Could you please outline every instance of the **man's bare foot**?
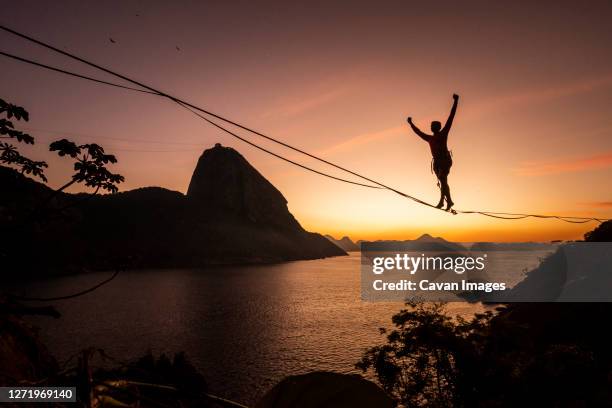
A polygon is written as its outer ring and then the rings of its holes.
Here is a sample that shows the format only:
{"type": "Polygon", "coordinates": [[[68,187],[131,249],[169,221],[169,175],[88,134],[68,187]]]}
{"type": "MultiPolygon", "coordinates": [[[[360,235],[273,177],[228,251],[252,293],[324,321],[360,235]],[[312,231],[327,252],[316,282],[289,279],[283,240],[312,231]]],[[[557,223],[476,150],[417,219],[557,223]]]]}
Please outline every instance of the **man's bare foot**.
{"type": "Polygon", "coordinates": [[[440,209],[440,207],[441,209],[444,203],[444,199],[442,197],[439,202],[436,206],[436,208],[440,209]]]}
{"type": "Polygon", "coordinates": [[[450,211],[454,204],[454,202],[450,200],[447,200],[447,205],[445,209],[445,211],[450,211]]]}

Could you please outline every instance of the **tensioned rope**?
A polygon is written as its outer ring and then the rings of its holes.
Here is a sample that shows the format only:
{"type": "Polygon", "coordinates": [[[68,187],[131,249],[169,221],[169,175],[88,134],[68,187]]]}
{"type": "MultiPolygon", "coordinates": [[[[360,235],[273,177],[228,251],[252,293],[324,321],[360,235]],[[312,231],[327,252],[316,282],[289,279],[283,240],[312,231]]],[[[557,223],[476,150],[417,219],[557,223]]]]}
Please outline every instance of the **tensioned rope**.
{"type": "MultiPolygon", "coordinates": [[[[285,147],[300,153],[331,166],[372,183],[380,187],[394,192],[404,197],[409,198],[423,205],[438,209],[433,205],[376,181],[331,162],[314,155],[257,131],[207,110],[173,96],[128,77],[89,61],[82,58],[24,34],[16,31],[4,26],[0,25],[0,29],[39,45],[43,47],[102,71],[148,90],[165,97],[175,102],[182,104],[206,114],[259,136],[285,147]]],[[[217,127],[221,128],[221,126],[217,124],[217,127]]],[[[349,183],[354,184],[354,182],[349,183]]]]}
{"type": "MultiPolygon", "coordinates": [[[[272,138],[238,123],[230,120],[212,112],[197,106],[142,83],[123,75],[82,58],[53,46],[4,26],[0,24],[0,29],[39,45],[46,48],[109,74],[141,87],[152,93],[165,97],[175,102],[179,102],[208,115],[267,139],[288,148],[337,168],[371,182],[374,182],[356,173],[296,148],[276,139],[272,138]]],[[[333,177],[332,178],[352,184],[360,185],[365,187],[378,188],[376,187],[333,177]]],[[[380,187],[389,189],[388,187],[381,185],[380,187]]],[[[121,85],[118,86],[125,88],[121,85]]]]}
{"type": "MultiPolygon", "coordinates": [[[[100,80],[95,78],[75,73],[62,69],[44,64],[1,51],[0,54],[19,61],[82,79],[90,80],[97,83],[135,91],[143,92],[168,98],[179,105],[208,122],[208,123],[250,145],[280,159],[320,175],[348,183],[371,188],[386,189],[413,200],[421,204],[438,209],[438,208],[428,203],[417,198],[404,193],[352,171],[287,144],[229,120],[177,98],[156,90],[133,80],[84,60],[58,49],[33,39],[31,40],[43,46],[71,57],[109,73],[136,84],[147,88],[147,90],[142,90],[118,84],[100,80]],[[377,186],[369,185],[340,178],[316,170],[281,156],[245,139],[215,122],[196,112],[196,110],[217,118],[243,129],[286,147],[361,178],[378,185],[377,186]]],[[[26,35],[24,38],[29,39],[26,35]]],[[[5,29],[1,25],[0,28],[5,29]]]]}
{"type": "Polygon", "coordinates": [[[372,188],[381,188],[381,187],[355,182],[337,177],[311,168],[277,154],[258,145],[246,139],[227,129],[194,110],[182,102],[176,101],[177,104],[204,120],[213,126],[242,141],[273,156],[302,168],[323,176],[333,179],[357,185],[372,188]]]}
{"type": "MultiPolygon", "coordinates": [[[[67,75],[92,81],[96,83],[111,86],[128,90],[146,93],[158,96],[163,96],[163,94],[147,90],[143,90],[114,83],[87,76],[44,64],[8,53],[0,51],[0,55],[2,55],[16,60],[22,62],[67,75]]],[[[246,143],[273,156],[304,169],[329,178],[351,184],[372,188],[381,188],[381,187],[360,183],[338,177],[319,171],[307,166],[281,156],[269,150],[259,146],[247,140],[209,120],[201,115],[198,115],[213,125],[246,143]]],[[[173,101],[177,102],[180,106],[187,107],[187,106],[173,99],[173,101]]],[[[196,113],[195,111],[189,108],[189,112],[196,113]]]]}
{"type": "MultiPolygon", "coordinates": [[[[424,201],[331,162],[252,129],[214,113],[137,81],[50,45],[21,33],[0,25],[0,29],[30,41],[68,57],[146,89],[148,93],[168,98],[184,108],[188,108],[192,112],[212,125],[252,146],[264,151],[290,163],[321,175],[345,182],[371,188],[383,188],[423,205],[444,211],[444,210],[424,201]],[[305,166],[263,148],[241,137],[201,114],[197,114],[195,110],[201,112],[285,147],[305,155],[374,184],[375,186],[359,183],[339,178],[305,166]]],[[[451,210],[454,214],[458,213],[465,214],[478,214],[495,218],[513,220],[528,218],[555,219],[571,223],[584,223],[592,221],[602,222],[610,220],[591,217],[581,217],[550,215],[467,210],[451,210]]],[[[114,84],[77,74],[65,72],[61,69],[57,69],[19,57],[15,57],[21,62],[32,63],[43,68],[49,68],[55,71],[104,84],[137,91],[143,91],[117,84],[114,84]]],[[[3,55],[13,58],[13,56],[3,52],[3,55]]]]}
{"type": "Polygon", "coordinates": [[[88,80],[102,84],[124,89],[134,91],[156,95],[158,94],[152,91],[139,89],[105,81],[79,74],[59,68],[50,66],[45,64],[21,57],[1,51],[0,50],[0,55],[33,65],[50,70],[67,75],[79,78],[88,80]]]}

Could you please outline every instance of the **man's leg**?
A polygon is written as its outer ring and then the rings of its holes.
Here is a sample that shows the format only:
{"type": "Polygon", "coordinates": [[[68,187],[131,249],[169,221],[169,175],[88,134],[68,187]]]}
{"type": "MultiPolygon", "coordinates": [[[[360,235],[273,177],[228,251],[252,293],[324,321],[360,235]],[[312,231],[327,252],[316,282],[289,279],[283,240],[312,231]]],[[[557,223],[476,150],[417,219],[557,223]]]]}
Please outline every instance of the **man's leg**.
{"type": "Polygon", "coordinates": [[[440,188],[441,194],[440,199],[437,205],[436,204],[436,208],[442,208],[442,207],[444,203],[444,197],[445,197],[444,193],[442,189],[442,184],[440,180],[440,188]]]}
{"type": "Polygon", "coordinates": [[[451,198],[450,189],[447,179],[448,175],[444,175],[444,176],[440,178],[441,187],[442,195],[446,200],[447,205],[446,210],[449,210],[453,205],[454,204],[451,198]]]}
{"type": "Polygon", "coordinates": [[[432,167],[435,174],[438,180],[438,186],[440,189],[440,199],[437,205],[436,204],[436,208],[442,208],[442,207],[444,203],[444,193],[443,189],[442,178],[443,174],[438,162],[434,158],[432,162],[432,167]]]}

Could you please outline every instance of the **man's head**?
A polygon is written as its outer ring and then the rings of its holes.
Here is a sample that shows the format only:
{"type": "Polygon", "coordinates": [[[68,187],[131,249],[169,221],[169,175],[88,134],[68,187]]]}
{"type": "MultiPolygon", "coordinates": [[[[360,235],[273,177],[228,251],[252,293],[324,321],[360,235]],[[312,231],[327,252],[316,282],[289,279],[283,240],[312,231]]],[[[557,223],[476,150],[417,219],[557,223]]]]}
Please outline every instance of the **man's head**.
{"type": "Polygon", "coordinates": [[[441,129],[441,122],[437,121],[432,121],[431,124],[431,129],[434,134],[439,133],[441,129]]]}

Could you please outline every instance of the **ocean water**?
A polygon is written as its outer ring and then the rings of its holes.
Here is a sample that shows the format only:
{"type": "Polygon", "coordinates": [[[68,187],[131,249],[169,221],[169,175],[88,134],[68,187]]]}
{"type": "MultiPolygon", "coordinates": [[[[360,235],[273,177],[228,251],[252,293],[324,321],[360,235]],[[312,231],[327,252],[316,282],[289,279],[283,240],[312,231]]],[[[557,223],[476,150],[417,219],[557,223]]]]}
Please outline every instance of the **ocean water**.
{"type": "MultiPolygon", "coordinates": [[[[110,356],[123,361],[139,357],[148,351],[172,353],[184,351],[206,378],[212,393],[244,403],[252,403],[284,376],[319,370],[352,373],[358,372],[354,367],[365,349],[385,341],[378,331],[378,327],[391,327],[390,317],[404,306],[400,302],[368,303],[360,301],[360,254],[352,252],[349,256],[262,266],[219,267],[202,269],[177,269],[130,271],[122,273],[109,284],[85,296],[53,303],[62,314],[62,319],[30,318],[31,322],[40,327],[42,339],[61,362],[84,348],[92,346],[103,349],[110,356]]],[[[56,296],[82,290],[109,276],[110,271],[43,281],[10,289],[31,296],[56,296]]],[[[518,281],[524,270],[535,267],[545,251],[496,253],[502,269],[491,274],[512,274],[514,281],[518,281]]],[[[482,305],[457,302],[448,304],[449,314],[467,316],[483,309],[482,305]]]]}

